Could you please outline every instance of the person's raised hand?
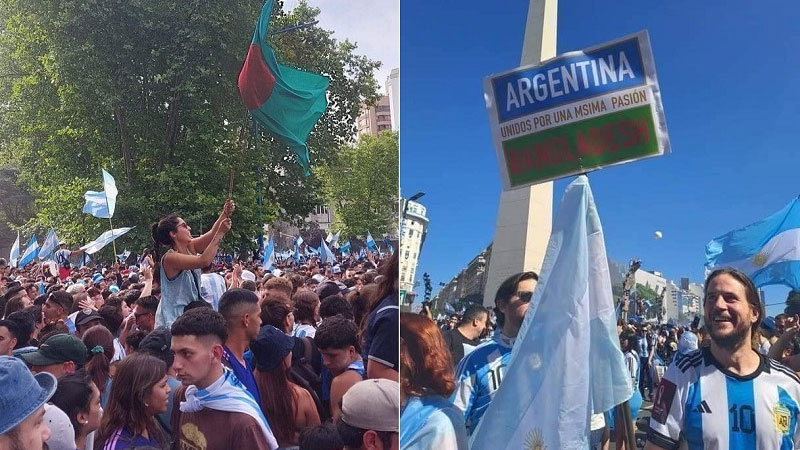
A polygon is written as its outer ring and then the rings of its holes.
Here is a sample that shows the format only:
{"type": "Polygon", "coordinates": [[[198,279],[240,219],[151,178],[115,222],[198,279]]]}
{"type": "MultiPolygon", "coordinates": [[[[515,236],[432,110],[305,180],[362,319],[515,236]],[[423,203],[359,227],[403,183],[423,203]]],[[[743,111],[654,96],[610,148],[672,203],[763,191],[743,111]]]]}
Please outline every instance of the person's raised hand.
{"type": "Polygon", "coordinates": [[[153,280],[153,270],[151,266],[144,266],[140,271],[141,276],[143,280],[143,281],[148,282],[153,280]]]}
{"type": "Polygon", "coordinates": [[[223,210],[222,215],[227,218],[228,218],[232,215],[235,210],[235,202],[230,198],[228,199],[227,199],[223,207],[223,210]]]}

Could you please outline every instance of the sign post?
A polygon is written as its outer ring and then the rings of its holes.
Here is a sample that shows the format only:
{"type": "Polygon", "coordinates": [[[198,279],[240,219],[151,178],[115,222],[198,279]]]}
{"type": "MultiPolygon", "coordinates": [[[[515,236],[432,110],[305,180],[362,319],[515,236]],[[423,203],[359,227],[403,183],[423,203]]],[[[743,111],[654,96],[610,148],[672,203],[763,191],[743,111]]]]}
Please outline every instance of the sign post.
{"type": "Polygon", "coordinates": [[[485,78],[484,87],[492,133],[502,174],[504,189],[508,190],[585,172],[602,167],[669,153],[669,142],[659,88],[647,31],[643,31],[596,47],[566,54],[537,64],[525,66],[485,78]]]}

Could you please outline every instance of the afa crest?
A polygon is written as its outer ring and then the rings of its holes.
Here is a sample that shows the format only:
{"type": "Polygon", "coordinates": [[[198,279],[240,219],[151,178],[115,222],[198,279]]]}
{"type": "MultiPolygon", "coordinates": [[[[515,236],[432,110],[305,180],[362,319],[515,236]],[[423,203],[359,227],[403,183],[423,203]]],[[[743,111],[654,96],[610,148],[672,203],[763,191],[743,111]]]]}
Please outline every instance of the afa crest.
{"type": "Polygon", "coordinates": [[[773,411],[774,421],[776,428],[781,434],[788,434],[790,425],[791,414],[790,410],[780,403],[779,403],[773,407],[773,411]]]}

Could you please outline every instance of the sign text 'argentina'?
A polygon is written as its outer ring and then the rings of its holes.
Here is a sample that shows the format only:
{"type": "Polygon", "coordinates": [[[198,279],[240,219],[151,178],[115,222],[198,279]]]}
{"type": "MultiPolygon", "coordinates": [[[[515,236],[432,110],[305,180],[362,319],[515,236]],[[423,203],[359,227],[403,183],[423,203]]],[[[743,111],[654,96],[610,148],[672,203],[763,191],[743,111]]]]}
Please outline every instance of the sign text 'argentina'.
{"type": "Polygon", "coordinates": [[[506,73],[487,77],[484,86],[493,137],[504,178],[504,189],[510,189],[584,172],[601,167],[664,154],[670,150],[659,88],[647,33],[643,32],[589,49],[566,54],[534,66],[522,67],[506,73]]]}

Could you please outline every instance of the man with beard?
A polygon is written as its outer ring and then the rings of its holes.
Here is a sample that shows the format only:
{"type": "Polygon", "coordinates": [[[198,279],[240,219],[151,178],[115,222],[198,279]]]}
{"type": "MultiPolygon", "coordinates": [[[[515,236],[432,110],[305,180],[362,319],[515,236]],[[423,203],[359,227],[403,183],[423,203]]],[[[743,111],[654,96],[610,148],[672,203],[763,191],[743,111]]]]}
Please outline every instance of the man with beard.
{"type": "Polygon", "coordinates": [[[676,357],[664,376],[657,390],[645,449],[678,448],[681,440],[687,441],[689,448],[708,449],[763,449],[796,448],[800,442],[800,378],[789,368],[755,351],[752,346],[752,336],[764,316],[764,308],[760,301],[757,289],[747,275],[735,269],[725,268],[711,272],[705,284],[704,309],[705,325],[710,335],[710,345],[676,357]]]}
{"type": "Polygon", "coordinates": [[[486,308],[481,305],[470,305],[464,313],[460,323],[456,328],[443,333],[445,341],[452,356],[454,366],[458,364],[465,354],[471,352],[475,347],[479,345],[481,340],[485,335],[487,331],[488,312],[486,308]]]}
{"type": "Polygon", "coordinates": [[[456,368],[456,387],[451,399],[454,405],[463,412],[468,433],[472,433],[491,402],[503,378],[506,367],[510,361],[512,348],[528,308],[539,276],[533,272],[523,272],[510,277],[503,282],[498,289],[495,297],[497,322],[501,332],[496,334],[493,339],[480,345],[462,359],[456,368]]]}

